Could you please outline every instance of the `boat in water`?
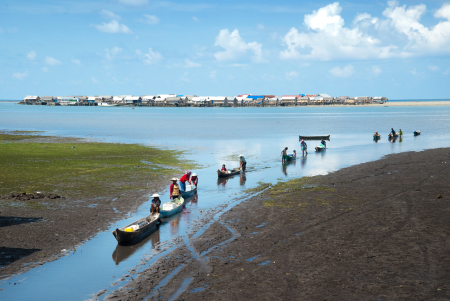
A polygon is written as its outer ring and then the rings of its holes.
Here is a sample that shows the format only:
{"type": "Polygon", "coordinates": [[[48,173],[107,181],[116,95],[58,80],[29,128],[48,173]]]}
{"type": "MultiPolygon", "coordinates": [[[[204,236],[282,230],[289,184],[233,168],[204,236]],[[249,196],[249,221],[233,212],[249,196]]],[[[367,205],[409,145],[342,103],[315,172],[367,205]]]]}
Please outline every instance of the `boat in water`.
{"type": "Polygon", "coordinates": [[[195,195],[197,191],[197,187],[194,185],[186,185],[186,189],[185,191],[181,190],[180,191],[182,197],[185,198],[189,198],[195,195]]]}
{"type": "Polygon", "coordinates": [[[178,197],[178,198],[173,201],[168,202],[163,204],[160,208],[160,214],[163,218],[171,216],[181,212],[186,203],[185,199],[181,196],[178,197]]]}
{"type": "Polygon", "coordinates": [[[299,141],[304,140],[326,140],[330,141],[330,135],[314,136],[304,136],[300,135],[299,137],[299,141]]]}
{"type": "Polygon", "coordinates": [[[220,171],[222,170],[217,170],[218,176],[220,178],[222,178],[232,176],[240,173],[241,169],[239,168],[234,168],[234,169],[226,171],[227,172],[220,171]]]}
{"type": "Polygon", "coordinates": [[[160,221],[160,214],[156,213],[147,216],[125,226],[121,228],[118,228],[112,232],[117,241],[119,245],[131,245],[137,243],[155,231],[160,221]]]}

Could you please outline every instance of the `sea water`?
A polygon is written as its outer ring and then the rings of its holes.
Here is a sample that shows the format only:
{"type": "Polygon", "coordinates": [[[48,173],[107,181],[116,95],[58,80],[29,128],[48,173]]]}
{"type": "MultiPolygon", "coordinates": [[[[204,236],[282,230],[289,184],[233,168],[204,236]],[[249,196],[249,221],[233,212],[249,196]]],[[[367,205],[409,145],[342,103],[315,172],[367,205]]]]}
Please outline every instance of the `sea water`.
{"type": "MultiPolygon", "coordinates": [[[[159,246],[166,244],[177,245],[180,237],[186,242],[186,234],[194,232],[194,221],[202,219],[205,211],[227,204],[232,204],[247,189],[256,187],[260,182],[271,183],[312,175],[324,174],[349,166],[378,159],[388,154],[449,146],[450,130],[450,107],[444,106],[428,107],[370,107],[358,106],[336,107],[208,108],[106,107],[69,107],[27,106],[0,102],[0,129],[43,131],[47,134],[74,137],[83,137],[108,142],[136,143],[170,149],[186,150],[186,159],[195,161],[203,167],[195,171],[199,176],[198,195],[188,202],[183,212],[166,220],[160,229],[138,244],[128,247],[119,247],[110,232],[117,227],[121,227],[148,214],[150,206],[147,202],[128,217],[112,225],[108,231],[99,233],[75,252],[66,253],[62,258],[35,268],[23,274],[0,281],[0,299],[13,300],[43,299],[48,300],[72,300],[89,299],[104,288],[108,293],[124,285],[131,277],[125,277],[131,270],[148,267],[157,259],[168,255],[173,247],[166,250],[159,246]],[[321,141],[308,141],[308,155],[303,158],[299,144],[299,135],[332,135],[325,152],[315,153],[314,149],[321,141]],[[217,179],[216,171],[224,163],[229,169],[237,166],[240,153],[247,159],[247,173],[227,179],[217,179]],[[289,154],[295,149],[299,158],[290,164],[281,164],[281,150],[287,146],[289,154]],[[392,127],[397,131],[401,128],[404,134],[401,141],[388,142],[387,135],[392,127]],[[382,138],[376,144],[371,137],[376,130],[382,138]],[[420,130],[422,134],[416,137],[412,136],[415,130],[420,130]]],[[[161,200],[168,200],[170,180],[165,191],[149,191],[162,193],[161,200]]]]}

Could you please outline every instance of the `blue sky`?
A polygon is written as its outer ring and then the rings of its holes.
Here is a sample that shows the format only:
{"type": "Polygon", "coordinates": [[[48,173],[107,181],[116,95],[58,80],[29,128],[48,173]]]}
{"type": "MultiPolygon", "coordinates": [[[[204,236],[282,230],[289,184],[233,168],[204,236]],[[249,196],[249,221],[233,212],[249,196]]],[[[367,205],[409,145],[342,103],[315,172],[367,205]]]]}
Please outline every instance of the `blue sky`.
{"type": "Polygon", "coordinates": [[[0,99],[21,99],[26,95],[149,95],[166,93],[231,96],[245,93],[258,94],[308,94],[327,93],[333,96],[386,96],[391,99],[421,99],[450,98],[450,1],[297,1],[233,0],[216,2],[131,0],[76,1],[2,0],[0,7],[0,99]]]}

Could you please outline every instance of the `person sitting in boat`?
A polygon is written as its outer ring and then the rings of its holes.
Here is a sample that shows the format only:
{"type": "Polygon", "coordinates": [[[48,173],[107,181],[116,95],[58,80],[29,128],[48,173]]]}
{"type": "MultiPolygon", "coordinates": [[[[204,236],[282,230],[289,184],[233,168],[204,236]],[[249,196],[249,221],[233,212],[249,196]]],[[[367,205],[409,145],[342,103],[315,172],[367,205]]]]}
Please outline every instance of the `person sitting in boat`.
{"type": "Polygon", "coordinates": [[[227,168],[226,168],[225,164],[223,164],[221,170],[223,172],[227,172],[227,168]]]}
{"type": "Polygon", "coordinates": [[[295,158],[296,158],[296,150],[293,150],[293,152],[292,157],[295,158]]]}
{"type": "Polygon", "coordinates": [[[198,175],[196,173],[192,173],[190,180],[193,185],[197,187],[198,185],[198,175]]]}
{"type": "Polygon", "coordinates": [[[159,198],[161,196],[158,194],[153,194],[151,197],[153,198],[151,202],[151,214],[158,213],[160,212],[160,208],[161,202],[159,198]]]}
{"type": "Polygon", "coordinates": [[[186,173],[179,179],[180,187],[180,188],[182,191],[186,191],[186,187],[185,183],[188,182],[191,184],[190,178],[191,174],[191,171],[187,170],[186,169],[186,173]]]}
{"type": "Polygon", "coordinates": [[[307,150],[307,145],[306,143],[302,138],[301,142],[302,156],[304,156],[305,155],[305,151],[307,156],[308,153],[307,150]]]}
{"type": "Polygon", "coordinates": [[[242,154],[239,156],[240,168],[241,170],[245,172],[246,166],[246,161],[243,155],[242,154]]]}
{"type": "Polygon", "coordinates": [[[282,158],[282,162],[286,161],[288,159],[288,155],[287,153],[288,147],[286,147],[282,150],[281,154],[282,158]]]}
{"type": "Polygon", "coordinates": [[[180,188],[177,182],[179,180],[176,178],[172,178],[172,182],[173,182],[170,186],[170,198],[173,202],[174,201],[180,197],[180,188]]]}
{"type": "Polygon", "coordinates": [[[326,148],[326,141],[325,140],[321,140],[321,145],[323,145],[323,148],[326,148]]]}

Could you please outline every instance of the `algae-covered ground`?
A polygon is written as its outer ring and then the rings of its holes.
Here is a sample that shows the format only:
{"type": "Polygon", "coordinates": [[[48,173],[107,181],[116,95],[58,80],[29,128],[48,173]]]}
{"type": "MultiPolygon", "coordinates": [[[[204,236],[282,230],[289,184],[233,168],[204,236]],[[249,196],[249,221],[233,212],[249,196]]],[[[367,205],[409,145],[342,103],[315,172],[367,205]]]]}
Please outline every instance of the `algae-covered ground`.
{"type": "Polygon", "coordinates": [[[163,150],[142,145],[93,142],[81,139],[51,137],[23,132],[2,132],[0,138],[0,196],[13,192],[20,192],[33,193],[39,191],[45,193],[54,193],[62,195],[97,196],[131,190],[146,188],[148,183],[162,176],[178,173],[183,169],[193,167],[192,163],[184,161],[180,158],[181,151],[163,150]]]}
{"type": "Polygon", "coordinates": [[[0,240],[0,278],[19,273],[44,262],[53,260],[59,257],[63,249],[72,250],[101,231],[108,229],[113,222],[122,218],[148,201],[151,193],[164,191],[170,183],[170,177],[180,175],[183,169],[195,167],[192,162],[184,160],[182,151],[165,150],[134,144],[102,143],[83,139],[44,136],[36,132],[0,132],[0,237],[5,238],[0,240]]]}

